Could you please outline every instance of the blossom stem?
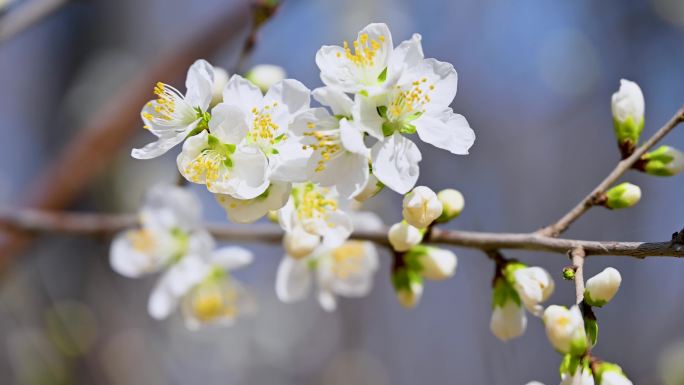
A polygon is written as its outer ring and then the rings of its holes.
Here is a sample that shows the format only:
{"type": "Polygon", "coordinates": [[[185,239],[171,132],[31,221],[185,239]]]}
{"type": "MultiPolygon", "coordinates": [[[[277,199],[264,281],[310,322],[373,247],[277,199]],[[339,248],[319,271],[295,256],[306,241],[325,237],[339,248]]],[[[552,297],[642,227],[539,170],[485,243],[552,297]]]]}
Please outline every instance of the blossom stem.
{"type": "Polygon", "coordinates": [[[592,207],[600,196],[639,161],[643,155],[678,125],[684,121],[684,107],[681,107],[662,127],[640,146],[635,149],[628,157],[620,161],[608,176],[602,181],[583,199],[574,207],[556,222],[539,230],[537,233],[544,236],[557,237],[569,228],[569,226],[573,223],[592,207]]]}

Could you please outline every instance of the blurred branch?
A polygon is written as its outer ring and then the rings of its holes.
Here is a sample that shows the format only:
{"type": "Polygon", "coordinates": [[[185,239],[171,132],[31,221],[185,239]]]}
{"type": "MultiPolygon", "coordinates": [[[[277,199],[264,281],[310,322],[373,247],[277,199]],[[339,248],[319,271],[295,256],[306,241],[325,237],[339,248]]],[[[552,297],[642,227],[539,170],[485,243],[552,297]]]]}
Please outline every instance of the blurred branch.
{"type": "MultiPolygon", "coordinates": [[[[165,53],[160,54],[148,68],[142,71],[125,84],[99,109],[65,148],[57,159],[51,162],[23,197],[25,206],[41,209],[54,210],[60,209],[68,205],[82,193],[94,177],[113,161],[141,124],[139,114],[141,108],[152,96],[150,84],[162,79],[177,79],[183,76],[192,62],[199,58],[208,56],[227,43],[228,39],[236,35],[247,27],[249,21],[247,4],[241,3],[211,23],[209,23],[197,33],[165,53]]],[[[0,239],[0,270],[6,267],[13,256],[21,250],[30,239],[26,234],[6,233],[0,239]]]]}
{"type": "Polygon", "coordinates": [[[251,5],[251,10],[252,20],[249,32],[244,44],[236,65],[234,69],[234,73],[244,73],[247,62],[253,52],[257,42],[258,37],[258,33],[262,26],[276,13],[280,6],[281,0],[255,0],[251,5]]]}
{"type": "MultiPolygon", "coordinates": [[[[551,237],[533,233],[493,233],[444,230],[433,228],[425,243],[457,246],[482,250],[486,252],[501,249],[515,249],[552,252],[565,255],[572,250],[583,250],[585,255],[604,255],[625,256],[643,259],[647,257],[684,257],[684,245],[676,241],[650,243],[644,242],[623,242],[576,240],[551,237]]],[[[137,226],[137,218],[133,215],[120,215],[85,213],[52,212],[29,209],[0,212],[0,227],[31,234],[54,233],[83,236],[110,236],[119,231],[137,226]]],[[[218,239],[240,242],[280,243],[283,231],[277,226],[235,226],[219,224],[207,224],[206,228],[218,239]]],[[[371,241],[388,247],[386,228],[376,231],[354,232],[352,239],[371,241]]]]}
{"type": "Polygon", "coordinates": [[[566,214],[555,223],[544,228],[538,231],[539,234],[547,236],[558,236],[568,229],[570,225],[574,222],[593,206],[599,197],[640,160],[643,155],[680,123],[684,121],[684,106],[678,110],[674,116],[651,137],[634,151],[630,156],[619,162],[610,174],[590,193],[566,214]]]}
{"type": "Polygon", "coordinates": [[[69,2],[69,0],[30,0],[14,10],[12,10],[0,19],[0,43],[4,42],[47,17],[69,2]]]}

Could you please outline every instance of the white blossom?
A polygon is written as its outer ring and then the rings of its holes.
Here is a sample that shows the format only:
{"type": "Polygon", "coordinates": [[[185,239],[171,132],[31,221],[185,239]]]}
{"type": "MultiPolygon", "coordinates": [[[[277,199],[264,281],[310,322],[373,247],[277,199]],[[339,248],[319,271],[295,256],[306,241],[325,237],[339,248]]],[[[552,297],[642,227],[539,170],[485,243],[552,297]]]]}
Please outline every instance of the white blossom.
{"type": "Polygon", "coordinates": [[[388,232],[388,239],[394,250],[400,252],[408,251],[408,250],[417,245],[422,241],[423,235],[420,230],[404,221],[402,221],[391,226],[388,232]]]}
{"type": "Polygon", "coordinates": [[[436,219],[442,214],[443,209],[442,204],[435,193],[429,187],[423,186],[416,187],[404,197],[402,214],[406,222],[417,228],[426,228],[436,219]]]}
{"type": "Polygon", "coordinates": [[[495,304],[492,313],[490,324],[490,329],[495,336],[502,341],[506,341],[521,336],[525,331],[527,324],[527,317],[522,306],[511,299],[507,299],[502,306],[495,304]]]}
{"type": "Polygon", "coordinates": [[[443,210],[441,216],[437,219],[441,222],[446,222],[454,218],[458,217],[461,213],[464,207],[465,203],[462,193],[457,190],[453,189],[445,189],[437,193],[437,197],[442,204],[443,210]]]}
{"type": "Polygon", "coordinates": [[[341,245],[349,236],[353,229],[352,219],[343,209],[347,206],[347,201],[341,199],[334,188],[321,187],[309,182],[296,185],[292,188],[291,198],[279,212],[279,222],[285,233],[290,233],[299,227],[310,234],[320,237],[324,246],[328,248],[333,248],[341,245]]]}
{"type": "Polygon", "coordinates": [[[582,315],[578,307],[574,306],[570,309],[562,306],[552,305],[545,309],[543,316],[543,320],[545,325],[547,336],[549,340],[556,350],[562,354],[569,354],[580,355],[584,353],[587,347],[587,340],[582,315]]]}
{"type": "Polygon", "coordinates": [[[354,199],[359,202],[364,202],[378,194],[384,187],[384,186],[371,172],[365,185],[362,189],[358,194],[354,196],[354,199]]]}
{"type": "Polygon", "coordinates": [[[292,187],[291,183],[285,182],[273,182],[268,185],[265,191],[255,198],[249,199],[239,199],[227,194],[215,194],[217,202],[224,208],[229,219],[234,222],[243,224],[247,223],[251,223],[261,218],[266,215],[271,211],[277,210],[283,207],[289,199],[292,187]]]}
{"type": "Polygon", "coordinates": [[[630,119],[635,123],[643,122],[645,109],[645,103],[643,94],[638,84],[632,81],[624,79],[620,79],[620,87],[618,91],[612,95],[611,105],[613,116],[618,122],[623,123],[630,119]]]}
{"type": "Polygon", "coordinates": [[[313,97],[322,104],[331,108],[333,115],[324,108],[315,108],[300,114],[292,124],[292,131],[298,138],[304,149],[312,151],[312,155],[307,162],[307,175],[308,179],[325,187],[335,187],[340,194],[347,198],[355,197],[363,191],[369,181],[369,173],[370,151],[364,143],[364,133],[351,118],[353,101],[345,94],[328,87],[323,87],[313,91],[313,97]]]}
{"type": "Polygon", "coordinates": [[[148,310],[151,316],[156,319],[163,319],[168,317],[180,304],[186,325],[190,329],[195,329],[207,325],[216,325],[227,326],[232,325],[238,316],[247,315],[253,312],[255,307],[253,299],[233,277],[229,276],[229,272],[249,264],[252,259],[252,254],[248,250],[237,247],[225,247],[213,251],[203,256],[195,255],[186,256],[169,268],[162,276],[153,290],[148,303],[148,310]]]}
{"type": "Polygon", "coordinates": [[[588,305],[600,307],[609,302],[616,295],[621,283],[621,276],[618,270],[612,267],[608,267],[598,274],[588,279],[585,286],[584,299],[588,305]]]}
{"type": "Polygon", "coordinates": [[[540,267],[524,267],[514,271],[513,275],[514,279],[514,287],[526,308],[535,315],[540,316],[543,308],[540,304],[548,299],[554,291],[554,282],[550,274],[544,269],[540,267]]]}
{"type": "Polygon", "coordinates": [[[189,68],[186,80],[186,91],[185,95],[175,88],[169,85],[160,82],[156,84],[154,91],[158,99],[148,102],[142,109],[141,116],[146,128],[159,139],[139,149],[133,149],[131,154],[134,158],[143,159],[155,158],[163,154],[176,145],[180,143],[195,130],[206,129],[209,120],[208,109],[212,100],[212,92],[214,80],[214,68],[204,60],[198,60],[189,68]]]}
{"type": "Polygon", "coordinates": [[[113,269],[119,274],[133,278],[157,272],[177,260],[188,254],[195,253],[200,253],[210,250],[212,244],[209,235],[199,227],[199,223],[201,215],[201,204],[193,194],[182,188],[174,186],[158,185],[148,191],[144,202],[139,211],[141,225],[140,229],[132,229],[126,230],[117,235],[112,242],[110,249],[110,262],[113,269]]]}

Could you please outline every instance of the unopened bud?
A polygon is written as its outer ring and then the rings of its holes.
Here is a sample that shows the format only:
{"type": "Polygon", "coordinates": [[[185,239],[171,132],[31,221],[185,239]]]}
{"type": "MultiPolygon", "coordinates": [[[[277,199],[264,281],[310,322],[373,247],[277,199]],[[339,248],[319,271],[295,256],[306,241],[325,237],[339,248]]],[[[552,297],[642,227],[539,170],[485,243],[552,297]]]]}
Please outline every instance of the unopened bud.
{"type": "Polygon", "coordinates": [[[587,349],[587,339],[582,315],[578,307],[574,306],[570,309],[562,306],[552,305],[545,309],[543,316],[547,336],[550,342],[555,349],[562,354],[571,354],[577,356],[584,354],[587,349]]]}
{"type": "Polygon", "coordinates": [[[462,194],[457,190],[453,189],[446,189],[440,191],[437,195],[437,197],[442,204],[443,209],[442,213],[437,220],[439,222],[446,222],[459,216],[464,208],[464,198],[462,194]]]}
{"type": "Polygon", "coordinates": [[[684,153],[670,146],[663,145],[655,150],[644,155],[641,160],[645,161],[644,171],[650,175],[663,176],[672,176],[681,173],[684,169],[684,153]]]}
{"type": "Polygon", "coordinates": [[[611,267],[607,267],[602,272],[587,280],[584,295],[584,301],[591,306],[602,307],[614,297],[620,287],[621,281],[621,276],[618,270],[611,267]]]}
{"type": "Polygon", "coordinates": [[[388,239],[394,250],[400,252],[407,251],[421,242],[424,234],[417,228],[403,221],[391,226],[388,233],[388,239]]]}
{"type": "Polygon", "coordinates": [[[274,65],[266,64],[262,64],[254,67],[246,74],[246,78],[262,90],[262,92],[266,92],[273,85],[283,80],[286,76],[285,70],[281,67],[274,65]]]}
{"type": "Polygon", "coordinates": [[[384,184],[377,179],[374,174],[371,173],[368,180],[365,185],[362,191],[353,198],[359,202],[363,202],[375,196],[384,188],[384,184]]]}
{"type": "Polygon", "coordinates": [[[492,294],[492,304],[493,308],[490,323],[490,329],[497,338],[503,341],[507,341],[520,336],[525,332],[527,323],[527,318],[520,299],[515,290],[503,277],[499,277],[495,282],[492,294]]]}
{"type": "Polygon", "coordinates": [[[404,256],[409,266],[415,265],[423,277],[432,280],[443,280],[451,277],[455,274],[457,265],[457,258],[455,254],[449,250],[428,246],[422,246],[420,245],[413,248],[404,256]]]}
{"type": "Polygon", "coordinates": [[[625,182],[611,188],[611,189],[606,192],[606,198],[605,206],[611,209],[615,209],[628,208],[634,206],[641,199],[641,191],[639,187],[633,184],[625,182]]]}
{"type": "Polygon", "coordinates": [[[514,282],[513,286],[518,294],[523,303],[528,310],[535,315],[540,316],[542,311],[541,303],[545,301],[550,297],[554,290],[555,284],[550,274],[544,269],[540,267],[524,267],[515,270],[512,274],[514,282]]]}
{"type": "Polygon", "coordinates": [[[641,90],[637,83],[624,79],[621,79],[620,89],[612,95],[612,102],[611,104],[616,138],[620,144],[630,141],[632,145],[636,145],[638,141],[644,126],[644,121],[645,101],[641,90]]]}
{"type": "Polygon", "coordinates": [[[392,281],[398,301],[404,308],[413,308],[418,304],[423,292],[422,278],[419,273],[413,270],[405,268],[401,268],[392,274],[392,281]]]}
{"type": "Polygon", "coordinates": [[[566,280],[574,280],[576,272],[576,270],[575,268],[571,266],[566,266],[568,267],[563,268],[563,278],[566,280]]]}
{"type": "Polygon", "coordinates": [[[293,258],[298,259],[305,257],[312,253],[320,244],[320,236],[312,234],[306,231],[301,226],[297,226],[290,232],[286,232],[283,238],[283,243],[286,253],[293,258]]]}
{"type": "Polygon", "coordinates": [[[402,213],[405,220],[414,227],[421,228],[425,228],[441,215],[443,210],[442,204],[435,193],[429,188],[425,186],[417,186],[410,192],[406,194],[403,200],[403,209],[402,213]]]}

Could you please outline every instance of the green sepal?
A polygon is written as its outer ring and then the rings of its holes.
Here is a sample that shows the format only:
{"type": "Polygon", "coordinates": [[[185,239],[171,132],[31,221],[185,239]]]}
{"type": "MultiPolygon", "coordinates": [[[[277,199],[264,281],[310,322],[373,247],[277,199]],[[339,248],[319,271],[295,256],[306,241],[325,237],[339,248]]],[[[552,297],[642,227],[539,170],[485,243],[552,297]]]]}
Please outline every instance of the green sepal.
{"type": "Polygon", "coordinates": [[[392,283],[396,291],[411,291],[411,286],[417,284],[422,285],[423,279],[419,272],[416,271],[409,268],[401,268],[392,273],[392,283]]]}
{"type": "Polygon", "coordinates": [[[363,90],[359,91],[359,94],[365,97],[368,97],[369,94],[368,94],[367,90],[363,90]]]}
{"type": "Polygon", "coordinates": [[[581,362],[581,358],[570,354],[565,354],[559,368],[559,372],[562,378],[565,375],[573,376],[576,372],[581,362]]]}
{"type": "Polygon", "coordinates": [[[421,262],[421,258],[429,252],[430,247],[422,245],[418,245],[413,247],[405,253],[403,257],[407,268],[420,273],[424,270],[424,268],[421,262]]]}
{"type": "Polygon", "coordinates": [[[514,301],[518,306],[522,306],[522,302],[517,292],[512,285],[507,282],[507,280],[502,277],[496,279],[492,293],[492,308],[499,307],[504,307],[508,301],[514,301]]]}
{"type": "Polygon", "coordinates": [[[376,109],[380,117],[385,118],[386,118],[387,108],[387,106],[378,106],[376,109]]]}
{"type": "Polygon", "coordinates": [[[591,297],[590,291],[585,289],[584,296],[584,302],[589,305],[593,307],[602,307],[608,303],[607,301],[603,300],[596,300],[591,297]]]}
{"type": "Polygon", "coordinates": [[[614,132],[619,144],[622,143],[626,141],[626,140],[630,140],[636,145],[638,142],[644,126],[644,122],[643,118],[637,124],[630,115],[623,123],[614,118],[613,120],[614,128],[614,132]]]}
{"type": "Polygon", "coordinates": [[[592,347],[596,345],[598,337],[599,328],[598,324],[596,320],[584,317],[584,321],[585,331],[590,343],[592,347]]]}
{"type": "Polygon", "coordinates": [[[502,273],[505,278],[512,287],[515,283],[515,278],[514,273],[519,270],[527,267],[526,265],[520,262],[508,262],[503,269],[502,273]]]}
{"type": "Polygon", "coordinates": [[[577,338],[571,341],[570,348],[570,352],[568,352],[572,355],[579,356],[583,356],[586,352],[588,347],[587,344],[587,340],[583,335],[581,338],[577,338]]]}
{"type": "Polygon", "coordinates": [[[385,67],[385,68],[380,74],[378,77],[378,82],[381,83],[385,82],[387,77],[387,71],[388,67],[385,67]]]}

